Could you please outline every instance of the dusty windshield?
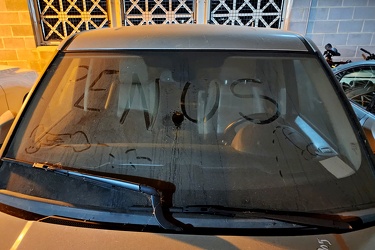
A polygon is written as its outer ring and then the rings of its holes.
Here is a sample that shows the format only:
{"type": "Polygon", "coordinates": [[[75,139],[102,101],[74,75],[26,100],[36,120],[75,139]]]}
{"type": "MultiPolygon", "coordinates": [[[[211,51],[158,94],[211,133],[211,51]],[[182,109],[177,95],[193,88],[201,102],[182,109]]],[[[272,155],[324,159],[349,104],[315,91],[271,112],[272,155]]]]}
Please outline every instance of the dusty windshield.
{"type": "Polygon", "coordinates": [[[172,206],[203,205],[218,205],[234,207],[302,211],[339,211],[359,208],[374,201],[375,189],[369,163],[337,98],[335,92],[317,60],[307,55],[278,54],[262,55],[249,52],[149,51],[113,53],[73,53],[60,56],[49,69],[26,113],[6,157],[32,162],[42,162],[80,169],[92,170],[106,174],[138,177],[156,187],[160,183],[169,183],[172,206]]]}

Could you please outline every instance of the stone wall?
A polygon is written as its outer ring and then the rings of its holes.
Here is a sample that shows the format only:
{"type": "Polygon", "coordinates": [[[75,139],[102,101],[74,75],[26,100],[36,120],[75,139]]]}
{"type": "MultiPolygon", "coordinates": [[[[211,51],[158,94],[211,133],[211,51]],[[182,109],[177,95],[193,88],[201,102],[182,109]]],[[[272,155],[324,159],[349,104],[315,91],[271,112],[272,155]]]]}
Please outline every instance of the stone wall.
{"type": "Polygon", "coordinates": [[[311,38],[323,52],[324,50],[324,45],[330,43],[340,51],[341,57],[335,58],[343,60],[350,59],[354,61],[363,60],[360,49],[361,47],[371,52],[375,53],[375,0],[294,0],[291,11],[288,30],[294,31],[311,38]]]}

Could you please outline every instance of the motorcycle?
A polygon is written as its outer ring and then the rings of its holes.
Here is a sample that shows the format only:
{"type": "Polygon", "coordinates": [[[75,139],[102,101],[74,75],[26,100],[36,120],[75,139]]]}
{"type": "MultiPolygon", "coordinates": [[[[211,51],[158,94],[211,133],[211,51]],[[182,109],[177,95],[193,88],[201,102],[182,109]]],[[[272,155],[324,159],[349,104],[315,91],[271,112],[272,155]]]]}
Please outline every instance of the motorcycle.
{"type": "Polygon", "coordinates": [[[334,56],[341,56],[341,55],[336,48],[332,47],[333,46],[329,43],[325,45],[325,50],[323,54],[325,58],[325,59],[331,68],[334,68],[342,64],[350,63],[351,61],[352,60],[340,61],[333,61],[332,58],[334,56]]]}
{"type": "Polygon", "coordinates": [[[360,50],[366,53],[367,55],[368,53],[367,57],[365,54],[362,54],[362,57],[366,60],[375,60],[375,54],[368,51],[362,48],[360,48],[360,50]]]}

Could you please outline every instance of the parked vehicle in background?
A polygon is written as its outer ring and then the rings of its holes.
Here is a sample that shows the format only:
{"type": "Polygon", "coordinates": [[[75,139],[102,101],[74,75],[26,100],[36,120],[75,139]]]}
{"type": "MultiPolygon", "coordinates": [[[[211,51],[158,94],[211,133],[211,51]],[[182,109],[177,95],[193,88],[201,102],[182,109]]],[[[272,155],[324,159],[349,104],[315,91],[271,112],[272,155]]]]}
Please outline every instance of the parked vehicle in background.
{"type": "Polygon", "coordinates": [[[375,154],[375,114],[370,112],[365,109],[360,105],[352,101],[351,102],[352,106],[357,118],[361,125],[365,133],[367,140],[367,141],[371,147],[373,153],[375,154]]]}
{"type": "MultiPolygon", "coordinates": [[[[337,79],[340,83],[346,95],[351,102],[357,117],[364,130],[369,143],[374,153],[375,153],[375,77],[375,61],[370,59],[366,61],[359,61],[341,65],[333,69],[333,71],[337,79]]],[[[372,56],[370,52],[368,56],[372,56]]]]}
{"type": "Polygon", "coordinates": [[[375,60],[375,54],[370,52],[367,50],[363,48],[361,48],[359,49],[365,53],[361,55],[363,56],[362,57],[366,60],[375,60]]]}
{"type": "Polygon", "coordinates": [[[323,53],[324,56],[326,61],[332,69],[340,65],[350,63],[351,61],[352,60],[340,61],[334,61],[332,57],[336,56],[340,56],[342,55],[338,52],[337,48],[333,47],[332,44],[329,43],[325,45],[325,50],[323,53]]]}
{"type": "Polygon", "coordinates": [[[341,65],[333,69],[334,74],[340,83],[346,94],[349,99],[360,105],[364,108],[370,111],[374,108],[374,104],[370,104],[373,98],[375,93],[375,60],[369,60],[367,61],[362,61],[354,62],[347,64],[341,65]]]}
{"type": "Polygon", "coordinates": [[[16,115],[20,109],[28,93],[33,85],[37,79],[38,75],[35,71],[27,69],[21,69],[17,67],[2,65],[0,65],[0,123],[3,124],[2,128],[0,132],[0,145],[2,144],[7,133],[16,115]]]}
{"type": "Polygon", "coordinates": [[[0,218],[1,244],[5,249],[24,248],[34,249],[73,248],[150,248],[161,249],[176,248],[227,249],[236,248],[299,249],[370,248],[374,241],[375,203],[375,184],[373,155],[347,98],[315,45],[299,35],[279,30],[232,26],[198,25],[154,25],[103,29],[78,33],[65,41],[16,118],[2,148],[0,172],[0,218]]]}

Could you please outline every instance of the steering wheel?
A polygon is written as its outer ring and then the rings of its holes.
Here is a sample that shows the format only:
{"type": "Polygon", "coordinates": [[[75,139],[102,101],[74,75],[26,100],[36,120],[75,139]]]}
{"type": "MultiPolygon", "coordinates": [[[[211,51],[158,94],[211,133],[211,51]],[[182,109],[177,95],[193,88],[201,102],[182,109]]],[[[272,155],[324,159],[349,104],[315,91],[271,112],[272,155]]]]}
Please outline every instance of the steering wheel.
{"type": "Polygon", "coordinates": [[[356,93],[354,94],[346,92],[348,98],[356,103],[360,104],[362,107],[366,108],[371,105],[371,101],[372,101],[374,95],[374,91],[372,89],[371,91],[367,91],[363,93],[356,93]]]}
{"type": "Polygon", "coordinates": [[[361,95],[353,98],[351,100],[359,104],[365,108],[369,107],[373,96],[373,94],[363,94],[365,95],[361,95]]]}

